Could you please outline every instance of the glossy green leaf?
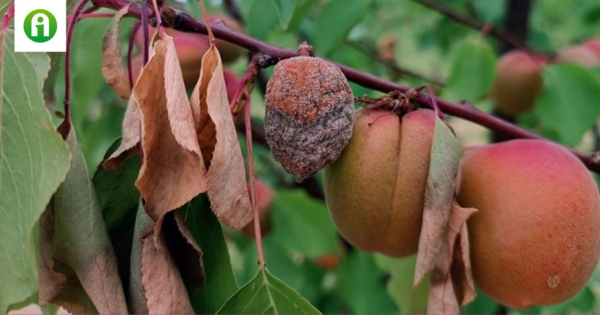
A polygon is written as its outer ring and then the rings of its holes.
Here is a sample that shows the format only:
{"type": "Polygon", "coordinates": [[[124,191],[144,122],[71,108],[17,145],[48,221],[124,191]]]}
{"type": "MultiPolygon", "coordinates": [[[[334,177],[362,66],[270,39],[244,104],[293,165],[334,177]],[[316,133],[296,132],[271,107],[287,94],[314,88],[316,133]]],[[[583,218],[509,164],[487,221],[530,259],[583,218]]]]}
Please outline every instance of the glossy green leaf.
{"type": "Polygon", "coordinates": [[[340,270],[340,282],[341,294],[352,313],[359,314],[395,314],[398,310],[396,306],[386,291],[385,287],[386,275],[377,266],[373,255],[359,251],[353,251],[347,255],[346,261],[342,266],[340,270]]]}
{"type": "Polygon", "coordinates": [[[314,27],[313,42],[314,47],[317,54],[325,56],[329,55],[338,45],[342,43],[348,34],[352,29],[368,12],[368,8],[371,2],[370,0],[333,0],[326,4],[317,16],[314,27]]]}
{"type": "Polygon", "coordinates": [[[499,314],[501,305],[493,300],[484,293],[479,290],[476,290],[477,292],[475,299],[463,307],[461,311],[464,314],[499,314]]]}
{"type": "Polygon", "coordinates": [[[491,89],[495,77],[496,67],[496,59],[492,48],[482,39],[464,41],[456,47],[455,53],[451,64],[451,68],[446,87],[444,91],[444,96],[453,100],[458,101],[462,100],[475,101],[491,89]]]}
{"type": "Polygon", "coordinates": [[[193,236],[203,252],[202,260],[203,259],[205,271],[207,275],[206,283],[190,298],[195,311],[200,314],[214,314],[238,289],[238,288],[231,264],[227,246],[220,223],[216,217],[210,209],[210,203],[204,194],[195,198],[190,202],[181,208],[182,214],[193,236]]]}
{"type": "Polygon", "coordinates": [[[425,313],[427,308],[429,281],[423,281],[416,290],[413,290],[413,282],[416,259],[416,255],[400,259],[391,258],[380,254],[376,254],[375,259],[376,263],[383,271],[389,275],[389,280],[386,286],[388,295],[394,300],[401,313],[408,314],[425,313]]]}
{"type": "Polygon", "coordinates": [[[273,275],[264,267],[259,267],[258,273],[250,282],[245,285],[230,298],[216,314],[320,314],[320,312],[305,299],[287,285],[273,275]]]}
{"type": "MultiPolygon", "coordinates": [[[[128,159],[120,170],[116,171],[110,171],[99,165],[92,179],[113,248],[118,259],[119,269],[119,273],[123,282],[124,289],[128,287],[130,267],[130,260],[136,214],[140,196],[135,184],[140,168],[140,160],[138,154],[128,159]]],[[[106,154],[105,158],[111,155],[119,145],[121,140],[117,139],[111,146],[106,154]]]]}
{"type": "Polygon", "coordinates": [[[268,34],[275,29],[279,28],[277,8],[276,8],[271,1],[263,0],[250,0],[249,10],[247,15],[245,17],[247,27],[247,31],[250,36],[260,39],[266,39],[268,34]]]}
{"type": "Polygon", "coordinates": [[[567,145],[573,146],[579,143],[584,133],[594,125],[600,111],[600,84],[594,75],[588,70],[576,65],[553,65],[545,67],[543,71],[544,87],[536,102],[534,111],[539,118],[542,125],[557,132],[562,142],[567,145]]]}
{"type": "Polygon", "coordinates": [[[82,286],[100,313],[127,313],[127,307],[122,285],[118,271],[117,259],[110,241],[102,213],[83,155],[78,147],[76,139],[72,130],[67,140],[73,157],[70,169],[64,182],[58,189],[54,197],[55,233],[53,256],[54,260],[66,264],[74,271],[82,286]]]}
{"type": "MultiPolygon", "coordinates": [[[[140,168],[140,160],[138,155],[128,158],[121,170],[115,171],[109,171],[100,165],[95,173],[93,177],[93,182],[106,224],[108,230],[118,229],[122,227],[132,226],[136,216],[136,212],[140,195],[135,186],[135,182],[138,176],[140,168]]],[[[110,147],[105,156],[106,157],[110,156],[119,146],[121,139],[117,139],[110,147]]]]}
{"type": "Polygon", "coordinates": [[[271,0],[277,11],[278,16],[281,27],[284,30],[286,30],[293,16],[296,5],[297,0],[271,0]]]}
{"type": "Polygon", "coordinates": [[[278,190],[272,206],[272,211],[273,229],[271,233],[277,239],[288,248],[302,253],[310,258],[315,258],[321,255],[335,253],[339,252],[339,246],[337,232],[325,204],[310,197],[303,190],[278,190]]]}
{"type": "Polygon", "coordinates": [[[69,167],[70,154],[66,144],[54,129],[50,116],[45,108],[41,88],[45,77],[49,69],[49,59],[44,53],[14,53],[14,35],[12,31],[6,31],[2,45],[3,58],[0,62],[0,109],[1,113],[0,134],[0,215],[0,246],[3,250],[0,256],[0,313],[5,313],[10,305],[24,300],[37,290],[37,277],[32,235],[32,229],[58,186],[64,180],[69,167]]]}

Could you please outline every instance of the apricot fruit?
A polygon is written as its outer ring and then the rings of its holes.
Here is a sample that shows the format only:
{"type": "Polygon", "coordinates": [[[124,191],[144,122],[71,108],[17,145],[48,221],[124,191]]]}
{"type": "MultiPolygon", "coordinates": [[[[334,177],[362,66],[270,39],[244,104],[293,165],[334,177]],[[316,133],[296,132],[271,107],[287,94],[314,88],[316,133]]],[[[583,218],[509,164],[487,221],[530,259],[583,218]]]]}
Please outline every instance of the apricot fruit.
{"type": "Polygon", "coordinates": [[[227,93],[228,98],[229,102],[231,102],[235,95],[239,87],[240,81],[239,77],[234,73],[230,71],[226,70],[224,72],[224,76],[227,93]]]}
{"type": "Polygon", "coordinates": [[[397,115],[387,111],[362,109],[357,111],[351,140],[339,159],[325,169],[325,183],[326,201],[334,222],[341,235],[351,244],[361,250],[369,252],[378,252],[395,257],[407,256],[417,251],[421,227],[425,192],[435,121],[434,112],[429,110],[417,110],[409,113],[400,119],[397,115]]]}
{"type": "MultiPolygon", "coordinates": [[[[272,204],[275,196],[275,192],[272,187],[263,181],[259,180],[255,180],[255,186],[257,198],[257,206],[259,213],[259,218],[261,229],[262,236],[269,233],[271,229],[271,223],[270,216],[272,204]]],[[[249,222],[242,230],[245,235],[251,238],[255,238],[255,233],[254,222],[249,222]]],[[[248,191],[250,191],[250,187],[248,187],[248,191]]]]}
{"type": "Polygon", "coordinates": [[[514,308],[525,308],[535,305],[548,305],[562,302],[572,297],[583,288],[597,266],[600,249],[600,199],[596,185],[584,165],[563,147],[543,140],[514,140],[507,142],[469,149],[461,162],[461,175],[458,202],[462,207],[473,207],[479,210],[468,221],[471,260],[475,282],[485,293],[498,302],[514,308]]]}
{"type": "Polygon", "coordinates": [[[593,38],[595,39],[591,39],[583,43],[584,48],[585,47],[596,55],[596,56],[600,61],[600,38],[593,38]]]}
{"type": "Polygon", "coordinates": [[[538,95],[541,91],[543,87],[543,80],[541,72],[545,64],[545,60],[539,57],[530,55],[522,51],[515,50],[507,53],[502,56],[498,62],[496,78],[490,93],[490,98],[495,102],[498,112],[503,115],[512,118],[532,108],[538,95]]]}
{"type": "Polygon", "coordinates": [[[580,65],[584,67],[588,68],[600,65],[600,60],[596,54],[591,50],[584,46],[580,45],[581,46],[576,46],[568,47],[561,51],[561,53],[557,56],[556,61],[558,63],[568,63],[580,65]]]}

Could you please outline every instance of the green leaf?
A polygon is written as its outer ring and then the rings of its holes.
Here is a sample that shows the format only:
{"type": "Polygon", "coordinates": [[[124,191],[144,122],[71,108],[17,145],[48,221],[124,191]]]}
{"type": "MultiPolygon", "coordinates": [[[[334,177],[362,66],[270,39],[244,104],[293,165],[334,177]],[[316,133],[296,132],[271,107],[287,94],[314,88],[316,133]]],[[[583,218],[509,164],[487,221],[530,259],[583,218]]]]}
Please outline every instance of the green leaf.
{"type": "Polygon", "coordinates": [[[329,55],[337,46],[341,44],[354,26],[368,13],[368,9],[371,3],[371,0],[334,0],[327,3],[318,15],[316,19],[314,27],[313,42],[314,47],[317,54],[325,56],[329,55]]]}
{"type": "MultiPolygon", "coordinates": [[[[135,186],[135,182],[138,176],[140,168],[140,160],[138,154],[127,159],[123,167],[117,171],[110,171],[106,169],[100,164],[92,179],[108,231],[125,227],[133,227],[135,220],[138,203],[140,197],[139,192],[135,186]]],[[[121,139],[117,139],[111,146],[107,152],[105,158],[111,155],[116,149],[120,145],[121,139]]]]}
{"type": "Polygon", "coordinates": [[[73,123],[78,134],[82,129],[89,111],[88,110],[103,86],[106,84],[101,72],[102,64],[102,39],[104,34],[110,23],[110,19],[85,19],[78,22],[74,32],[73,39],[74,44],[72,55],[72,79],[71,83],[72,97],[71,103],[72,105],[73,123]]]}
{"type": "MultiPolygon", "coordinates": [[[[123,282],[123,287],[127,289],[130,276],[130,260],[136,214],[140,196],[135,184],[140,168],[140,160],[137,154],[127,160],[121,170],[115,171],[110,171],[99,165],[92,179],[109,235],[112,244],[119,263],[119,273],[123,282]]],[[[119,146],[121,139],[119,139],[114,142],[106,153],[105,158],[111,155],[119,146]]]]}
{"type": "Polygon", "coordinates": [[[297,30],[301,23],[309,12],[314,7],[317,0],[298,0],[292,17],[288,25],[288,29],[293,30],[297,30]]]}
{"type": "Polygon", "coordinates": [[[57,52],[52,52],[47,54],[49,55],[51,61],[50,66],[51,64],[50,70],[45,81],[44,80],[43,91],[44,99],[46,107],[52,110],[56,110],[56,95],[55,91],[57,80],[59,76],[61,61],[64,57],[65,53],[57,52]]]}
{"type": "Polygon", "coordinates": [[[192,296],[191,301],[195,311],[200,314],[214,314],[238,289],[231,264],[227,246],[220,223],[216,217],[210,209],[210,204],[205,194],[195,198],[181,209],[182,214],[193,236],[203,252],[202,257],[207,278],[206,283],[192,296]]]}
{"type": "Polygon", "coordinates": [[[536,102],[534,111],[539,118],[542,125],[557,132],[565,145],[573,146],[579,143],[584,133],[594,125],[600,111],[600,84],[594,75],[588,70],[576,65],[552,65],[544,68],[542,74],[544,78],[544,87],[536,102]]]}
{"type": "Polygon", "coordinates": [[[148,231],[152,229],[154,222],[146,213],[143,206],[143,203],[140,199],[138,206],[135,223],[133,243],[132,243],[129,286],[128,291],[128,307],[131,314],[144,314],[149,312],[146,304],[145,291],[142,282],[141,264],[142,256],[142,244],[141,239],[148,231]]]}
{"type": "Polygon", "coordinates": [[[352,251],[347,257],[346,263],[342,265],[340,272],[340,280],[341,294],[347,304],[351,309],[351,313],[362,314],[393,314],[397,312],[397,308],[385,289],[385,275],[377,266],[373,255],[358,251],[352,251]]]}
{"type": "Polygon", "coordinates": [[[484,293],[477,289],[477,294],[474,300],[466,305],[462,309],[462,314],[498,314],[500,311],[500,304],[494,301],[484,293]]]}
{"type": "Polygon", "coordinates": [[[416,259],[416,255],[400,259],[395,259],[380,254],[376,254],[374,259],[379,267],[391,277],[387,285],[387,291],[398,307],[400,312],[405,314],[426,313],[428,297],[429,281],[425,281],[415,290],[413,290],[413,282],[416,259]]]}
{"type": "Polygon", "coordinates": [[[293,16],[296,5],[297,0],[271,0],[277,11],[278,16],[281,27],[284,30],[286,30],[293,16]]]}
{"type": "Polygon", "coordinates": [[[276,9],[272,2],[264,0],[251,0],[248,13],[245,17],[247,27],[247,31],[250,36],[263,40],[267,38],[268,34],[272,31],[278,28],[278,14],[276,9]]]}
{"type": "Polygon", "coordinates": [[[495,77],[496,67],[496,59],[493,50],[485,41],[477,39],[478,40],[469,40],[459,44],[455,51],[449,76],[446,87],[444,91],[445,97],[458,101],[462,100],[475,101],[491,89],[495,77]]]}
{"type": "Polygon", "coordinates": [[[14,32],[7,30],[2,44],[3,58],[0,62],[0,107],[1,113],[0,136],[0,215],[2,219],[0,225],[0,246],[3,250],[0,256],[0,313],[5,313],[10,305],[24,300],[37,290],[37,277],[34,250],[32,246],[32,229],[55,191],[64,179],[69,167],[70,154],[66,144],[54,129],[49,115],[44,105],[41,89],[45,77],[49,69],[49,59],[44,53],[13,53],[14,41],[14,32]]]}
{"type": "Polygon", "coordinates": [[[272,209],[273,230],[271,232],[274,238],[280,241],[285,247],[302,253],[310,258],[315,258],[325,254],[338,253],[339,249],[338,239],[336,230],[325,204],[310,197],[302,190],[280,190],[276,192],[276,197],[273,202],[272,209]]]}
{"type": "Polygon", "coordinates": [[[264,267],[259,267],[258,273],[250,282],[245,285],[230,298],[216,314],[320,314],[320,312],[305,299],[292,289],[280,280],[274,276],[264,267]]]}
{"type": "Polygon", "coordinates": [[[77,141],[72,130],[67,139],[73,158],[70,169],[64,182],[58,189],[54,197],[55,230],[54,251],[53,259],[69,266],[75,273],[87,293],[100,313],[127,313],[127,307],[122,285],[118,271],[118,264],[108,234],[102,214],[102,210],[98,201],[83,155],[77,145],[77,141]]]}

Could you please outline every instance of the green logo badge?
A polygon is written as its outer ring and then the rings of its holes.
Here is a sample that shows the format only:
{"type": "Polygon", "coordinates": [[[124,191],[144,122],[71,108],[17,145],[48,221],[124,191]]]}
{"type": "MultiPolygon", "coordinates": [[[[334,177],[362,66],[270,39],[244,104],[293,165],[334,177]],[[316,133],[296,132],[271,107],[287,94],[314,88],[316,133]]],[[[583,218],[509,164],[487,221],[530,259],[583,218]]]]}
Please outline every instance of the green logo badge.
{"type": "Polygon", "coordinates": [[[24,29],[26,34],[28,38],[35,42],[39,43],[43,43],[48,41],[52,39],[56,33],[57,29],[57,23],[56,19],[53,14],[46,10],[40,9],[33,11],[29,13],[25,19],[24,24],[24,29]]]}

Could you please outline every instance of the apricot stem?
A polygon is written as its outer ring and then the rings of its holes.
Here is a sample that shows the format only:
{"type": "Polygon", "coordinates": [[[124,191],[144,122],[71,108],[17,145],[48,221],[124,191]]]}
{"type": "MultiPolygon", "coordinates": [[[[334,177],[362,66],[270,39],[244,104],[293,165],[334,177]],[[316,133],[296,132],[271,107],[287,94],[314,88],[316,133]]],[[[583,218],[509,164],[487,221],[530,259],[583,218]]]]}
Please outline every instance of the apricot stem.
{"type": "Polygon", "coordinates": [[[141,22],[139,20],[134,26],[131,34],[129,40],[127,59],[128,73],[128,75],[130,83],[130,87],[132,90],[134,85],[133,70],[133,62],[132,64],[133,56],[133,52],[135,44],[135,38],[136,38],[141,26],[141,22]]]}
{"type": "Polygon", "coordinates": [[[248,92],[244,96],[245,127],[246,131],[248,162],[248,169],[250,184],[250,196],[254,217],[254,227],[258,256],[258,262],[261,267],[265,265],[264,253],[262,239],[262,233],[260,223],[260,217],[259,210],[257,206],[257,198],[255,184],[255,175],[253,153],[250,110],[250,96],[248,92]]]}
{"type": "Polygon", "coordinates": [[[74,30],[79,17],[82,13],[84,7],[88,2],[90,0],[80,0],[77,5],[72,16],[74,17],[69,21],[69,24],[67,30],[67,46],[65,56],[65,94],[63,104],[64,102],[65,119],[58,128],[59,131],[64,139],[66,139],[70,131],[71,125],[70,96],[71,94],[70,82],[71,76],[71,58],[72,42],[74,30]]]}

